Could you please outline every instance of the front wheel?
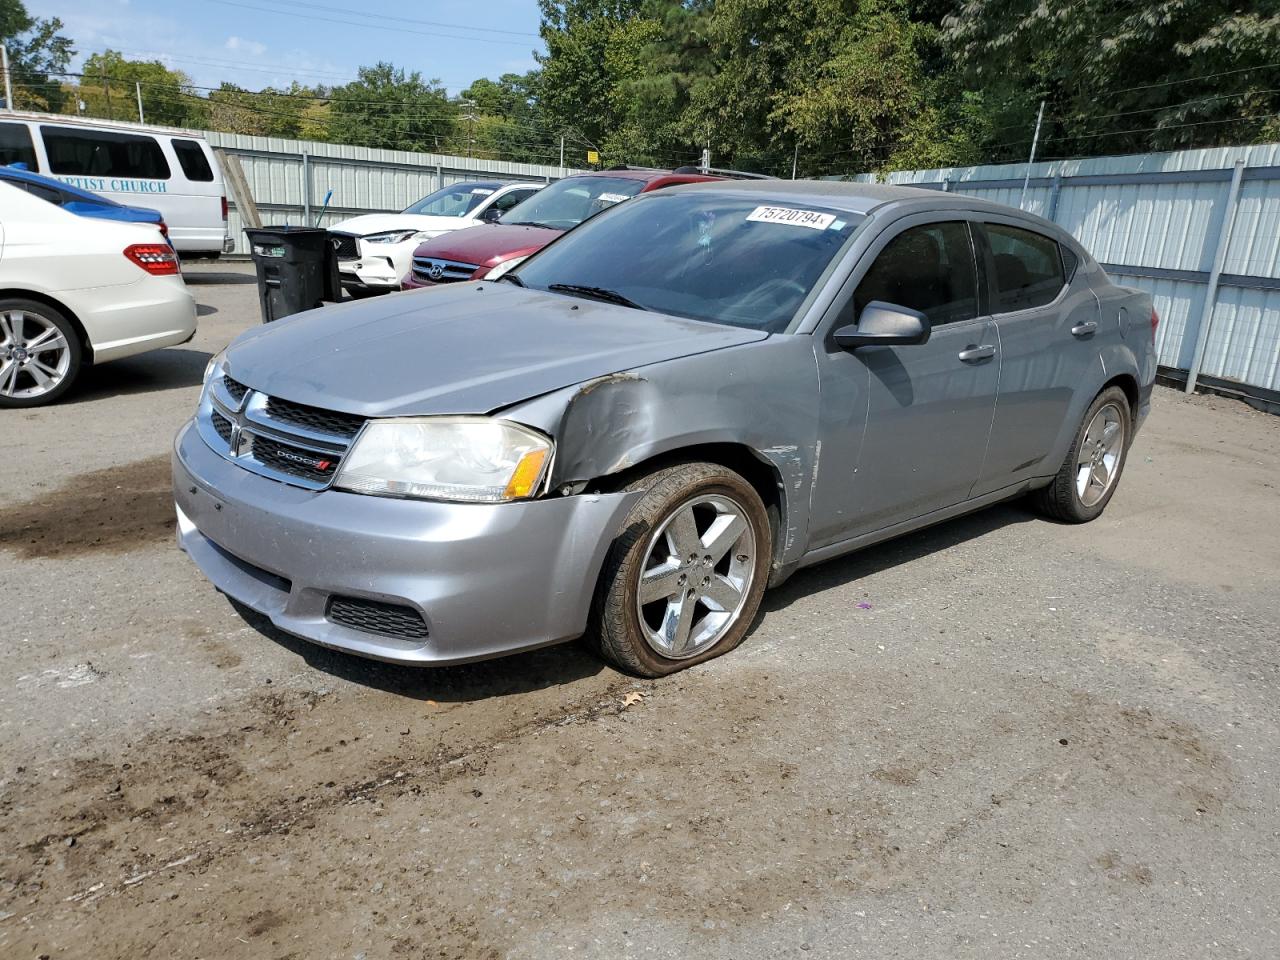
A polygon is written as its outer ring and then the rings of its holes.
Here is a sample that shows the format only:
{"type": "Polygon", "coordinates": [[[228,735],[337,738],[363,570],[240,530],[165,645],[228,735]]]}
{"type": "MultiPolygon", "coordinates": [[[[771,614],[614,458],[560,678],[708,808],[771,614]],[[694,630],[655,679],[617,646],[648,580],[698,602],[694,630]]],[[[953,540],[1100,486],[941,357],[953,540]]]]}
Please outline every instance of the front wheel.
{"type": "Polygon", "coordinates": [[[1132,421],[1128,397],[1117,387],[1109,387],[1098,395],[1088,409],[1065,461],[1052,482],[1032,495],[1033,502],[1039,511],[1055,519],[1070,523],[1083,523],[1094,519],[1102,513],[1114,493],[1124,466],[1132,434],[1132,421]]]}
{"type": "Polygon", "coordinates": [[[660,677],[725,653],[740,643],[756,615],[766,584],[772,551],[771,527],[763,502],[754,488],[737,473],[714,463],[685,463],[651,473],[624,488],[645,491],[628,516],[609,553],[593,606],[594,639],[599,652],[617,667],[640,676],[660,677]]]}
{"type": "Polygon", "coordinates": [[[20,299],[0,299],[0,408],[32,407],[54,402],[70,388],[80,370],[82,357],[81,345],[74,327],[60,312],[42,303],[20,299]]]}

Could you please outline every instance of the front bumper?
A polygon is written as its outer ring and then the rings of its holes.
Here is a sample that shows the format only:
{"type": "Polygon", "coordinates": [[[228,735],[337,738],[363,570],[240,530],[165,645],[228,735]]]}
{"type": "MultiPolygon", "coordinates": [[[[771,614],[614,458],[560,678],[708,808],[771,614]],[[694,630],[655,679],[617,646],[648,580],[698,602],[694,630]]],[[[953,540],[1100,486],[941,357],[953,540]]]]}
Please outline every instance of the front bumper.
{"type": "Polygon", "coordinates": [[[338,261],[338,269],[341,282],[346,287],[359,287],[375,289],[396,290],[401,289],[401,278],[411,270],[413,252],[422,241],[411,240],[396,244],[370,244],[362,238],[357,238],[358,258],[338,261]]]}
{"type": "Polygon", "coordinates": [[[332,491],[309,491],[250,473],[212,451],[189,422],[177,436],[173,460],[174,492],[178,516],[178,543],[219,590],[270,618],[278,628],[322,645],[381,660],[422,665],[468,662],[569,640],[585,632],[593,592],[608,547],[638,493],[579,496],[490,505],[400,500],[332,491]],[[419,611],[428,631],[425,641],[386,636],[338,624],[328,617],[333,597],[352,597],[409,607],[419,611]]]}

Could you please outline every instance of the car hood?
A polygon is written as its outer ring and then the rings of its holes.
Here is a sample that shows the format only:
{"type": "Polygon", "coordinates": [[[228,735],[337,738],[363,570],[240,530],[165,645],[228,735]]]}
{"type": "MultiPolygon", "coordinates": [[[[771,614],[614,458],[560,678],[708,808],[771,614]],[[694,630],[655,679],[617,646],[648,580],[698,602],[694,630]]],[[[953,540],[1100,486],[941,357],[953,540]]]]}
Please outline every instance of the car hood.
{"type": "Polygon", "coordinates": [[[463,217],[437,216],[406,214],[367,214],[341,221],[328,229],[335,231],[363,236],[398,229],[412,229],[420,231],[449,231],[472,225],[476,221],[463,217]]]}
{"type": "Polygon", "coordinates": [[[769,334],[521,288],[507,283],[463,283],[321,308],[256,328],[235,340],[226,352],[226,373],[253,388],[294,402],[366,416],[383,416],[487,413],[542,394],[633,368],[764,339],[769,334]]]}
{"type": "Polygon", "coordinates": [[[502,224],[479,225],[423,242],[415,251],[415,256],[449,260],[480,265],[490,265],[517,256],[527,255],[537,251],[560,235],[563,231],[547,228],[502,224]]]}

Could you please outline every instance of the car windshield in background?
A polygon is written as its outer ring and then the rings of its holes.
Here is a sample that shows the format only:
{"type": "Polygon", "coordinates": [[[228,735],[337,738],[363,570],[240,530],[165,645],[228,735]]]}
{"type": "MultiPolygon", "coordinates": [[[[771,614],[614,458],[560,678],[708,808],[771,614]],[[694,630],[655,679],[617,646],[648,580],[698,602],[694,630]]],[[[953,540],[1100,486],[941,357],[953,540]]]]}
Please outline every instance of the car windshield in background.
{"type": "Polygon", "coordinates": [[[503,215],[503,224],[539,226],[562,230],[571,229],[597,213],[640,192],[645,181],[630,178],[598,177],[568,178],[547,186],[503,215]]]}
{"type": "Polygon", "coordinates": [[[694,319],[775,332],[784,331],[816,282],[865,218],[860,215],[816,206],[791,198],[774,202],[695,191],[680,193],[654,193],[593,220],[556,241],[514,272],[525,286],[635,306],[694,319]]]}
{"type": "Polygon", "coordinates": [[[436,191],[404,209],[402,213],[407,214],[462,217],[466,215],[500,187],[500,183],[486,183],[475,182],[454,184],[436,191]]]}

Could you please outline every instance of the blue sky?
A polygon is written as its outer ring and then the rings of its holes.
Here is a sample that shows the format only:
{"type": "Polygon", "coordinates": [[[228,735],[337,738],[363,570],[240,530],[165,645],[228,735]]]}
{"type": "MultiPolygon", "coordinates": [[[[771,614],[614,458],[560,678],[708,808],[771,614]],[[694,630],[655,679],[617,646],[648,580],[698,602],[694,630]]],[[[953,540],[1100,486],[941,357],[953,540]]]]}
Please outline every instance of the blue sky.
{"type": "Polygon", "coordinates": [[[111,48],[133,58],[157,59],[188,74],[197,86],[215,86],[224,79],[255,90],[267,85],[286,86],[291,82],[336,84],[354,78],[357,67],[385,60],[443,82],[455,94],[477,77],[524,71],[536,65],[531,52],[542,47],[536,32],[539,20],[536,0],[443,0],[437,3],[420,0],[317,0],[87,0],[25,0],[32,15],[60,17],[78,49],[73,71],[90,54],[111,48]]]}

